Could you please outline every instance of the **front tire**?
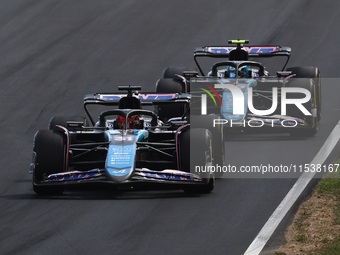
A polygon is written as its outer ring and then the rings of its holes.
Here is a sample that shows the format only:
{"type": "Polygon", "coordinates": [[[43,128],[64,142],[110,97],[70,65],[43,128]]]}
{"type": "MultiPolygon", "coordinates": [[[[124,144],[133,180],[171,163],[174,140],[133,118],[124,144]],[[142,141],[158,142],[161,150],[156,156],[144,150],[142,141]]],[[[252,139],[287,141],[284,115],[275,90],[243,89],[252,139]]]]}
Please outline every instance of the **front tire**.
{"type": "Polygon", "coordinates": [[[208,129],[198,128],[191,129],[184,130],[180,135],[179,141],[180,163],[180,170],[197,174],[201,176],[205,182],[204,184],[189,185],[183,189],[187,193],[210,193],[214,189],[215,183],[215,179],[213,174],[209,170],[205,172],[196,173],[195,166],[200,166],[206,169],[212,165],[212,161],[211,134],[208,129]],[[192,150],[190,150],[190,146],[194,146],[192,150]]]}
{"type": "Polygon", "coordinates": [[[66,128],[70,131],[81,131],[82,129],[82,127],[68,127],[67,123],[68,121],[81,122],[83,123],[83,126],[87,127],[90,125],[85,117],[79,117],[77,116],[73,117],[59,116],[55,116],[50,119],[50,120],[48,128],[50,130],[60,130],[57,126],[57,125],[62,126],[66,128]]]}
{"type": "Polygon", "coordinates": [[[36,133],[34,140],[34,145],[33,150],[35,154],[35,158],[33,174],[33,189],[37,194],[44,195],[58,195],[63,193],[65,187],[58,185],[47,185],[45,186],[41,185],[46,177],[51,174],[63,172],[65,171],[66,165],[65,139],[63,133],[50,130],[41,130],[36,133]]]}

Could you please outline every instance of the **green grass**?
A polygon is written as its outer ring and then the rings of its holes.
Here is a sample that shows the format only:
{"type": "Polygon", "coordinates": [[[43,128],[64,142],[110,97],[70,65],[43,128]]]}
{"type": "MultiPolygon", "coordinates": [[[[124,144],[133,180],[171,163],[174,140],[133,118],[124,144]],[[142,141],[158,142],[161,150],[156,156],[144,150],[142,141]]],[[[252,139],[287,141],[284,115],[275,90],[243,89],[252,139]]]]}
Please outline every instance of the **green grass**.
{"type": "Polygon", "coordinates": [[[295,225],[297,229],[299,232],[303,232],[306,230],[303,228],[309,225],[304,221],[310,216],[311,213],[308,213],[308,202],[305,202],[301,207],[302,212],[299,217],[295,221],[295,225]]]}
{"type": "Polygon", "coordinates": [[[300,234],[295,237],[295,238],[297,242],[304,242],[308,239],[307,238],[305,235],[301,234],[300,234]]]}
{"type": "MultiPolygon", "coordinates": [[[[335,196],[337,203],[336,207],[335,207],[334,211],[336,218],[334,221],[334,224],[339,225],[340,223],[340,168],[338,173],[331,173],[328,177],[320,181],[318,185],[317,186],[317,190],[320,195],[330,195],[335,196]]],[[[326,241],[325,239],[325,246],[317,250],[315,254],[326,255],[336,255],[340,254],[340,233],[335,239],[331,240],[327,239],[326,241]]],[[[340,159],[339,161],[336,163],[340,163],[340,159]]]]}
{"type": "Polygon", "coordinates": [[[305,234],[306,232],[305,227],[308,227],[309,225],[308,221],[307,223],[306,221],[311,214],[311,213],[308,212],[309,205],[310,205],[308,201],[303,204],[302,205],[300,209],[301,211],[298,218],[295,219],[295,226],[298,233],[295,237],[295,239],[297,242],[301,242],[303,243],[307,241],[307,237],[305,234]]]}
{"type": "MultiPolygon", "coordinates": [[[[337,203],[337,205],[334,212],[336,217],[334,224],[340,224],[340,170],[339,172],[330,174],[328,177],[319,182],[318,186],[317,187],[317,192],[321,195],[331,195],[335,196],[337,203]]],[[[340,161],[336,162],[339,163],[340,161]]]]}
{"type": "Polygon", "coordinates": [[[340,235],[333,240],[329,242],[330,243],[326,245],[322,248],[317,251],[317,254],[322,255],[339,255],[340,253],[340,235]]]}

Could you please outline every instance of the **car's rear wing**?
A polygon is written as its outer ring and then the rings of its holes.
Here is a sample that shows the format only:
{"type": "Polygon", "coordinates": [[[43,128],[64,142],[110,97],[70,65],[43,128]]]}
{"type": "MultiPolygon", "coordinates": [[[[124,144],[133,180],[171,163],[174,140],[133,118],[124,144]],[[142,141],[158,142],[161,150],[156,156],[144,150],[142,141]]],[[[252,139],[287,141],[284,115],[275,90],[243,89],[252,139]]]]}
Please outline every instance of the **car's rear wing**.
{"type": "MultiPolygon", "coordinates": [[[[140,97],[142,105],[154,105],[174,103],[185,103],[190,101],[191,95],[186,93],[163,93],[148,92],[144,93],[137,93],[133,96],[140,97]]],[[[110,105],[114,106],[118,105],[120,99],[128,95],[117,92],[119,93],[97,93],[93,94],[85,95],[84,100],[84,104],[91,104],[110,105]]]]}
{"type": "MultiPolygon", "coordinates": [[[[253,45],[255,46],[249,46],[241,48],[249,52],[249,57],[264,57],[285,56],[290,56],[291,51],[291,47],[283,47],[275,45],[276,46],[259,46],[253,45]]],[[[224,58],[228,58],[229,56],[230,51],[231,51],[237,48],[236,46],[203,46],[205,47],[196,48],[194,51],[194,56],[204,56],[213,57],[220,58],[218,57],[224,58]]]]}
{"type": "MultiPolygon", "coordinates": [[[[252,46],[242,47],[242,49],[248,51],[249,57],[260,58],[266,58],[280,56],[284,56],[288,58],[282,69],[283,71],[288,62],[291,52],[291,47],[283,47],[276,45],[250,45],[252,46]]],[[[202,75],[204,74],[200,66],[197,61],[198,56],[199,57],[222,58],[228,58],[231,51],[237,48],[237,46],[205,46],[194,49],[194,60],[202,75]]]]}
{"type": "MultiPolygon", "coordinates": [[[[191,95],[186,93],[161,93],[149,92],[141,93],[136,92],[132,95],[141,99],[141,106],[153,106],[165,104],[179,103],[190,104],[191,95]]],[[[89,105],[118,106],[121,98],[127,97],[127,95],[120,92],[114,93],[101,93],[89,94],[84,96],[84,108],[92,123],[94,122],[87,107],[89,105]]]]}

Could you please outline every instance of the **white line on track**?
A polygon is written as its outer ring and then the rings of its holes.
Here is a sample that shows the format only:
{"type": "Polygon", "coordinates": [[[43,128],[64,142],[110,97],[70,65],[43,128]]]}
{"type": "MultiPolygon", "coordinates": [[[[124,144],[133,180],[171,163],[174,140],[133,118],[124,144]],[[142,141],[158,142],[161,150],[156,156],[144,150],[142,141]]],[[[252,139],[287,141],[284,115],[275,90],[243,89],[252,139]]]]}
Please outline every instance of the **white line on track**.
{"type": "MultiPolygon", "coordinates": [[[[299,178],[291,189],[287,194],[280,204],[276,209],[262,228],[256,237],[250,245],[244,254],[245,255],[258,255],[262,250],[269,239],[284,217],[291,208],[308,184],[312,179],[315,173],[309,172],[304,172],[299,178]]],[[[340,121],[339,121],[319,151],[310,164],[323,164],[336,145],[340,137],[340,121]]]]}

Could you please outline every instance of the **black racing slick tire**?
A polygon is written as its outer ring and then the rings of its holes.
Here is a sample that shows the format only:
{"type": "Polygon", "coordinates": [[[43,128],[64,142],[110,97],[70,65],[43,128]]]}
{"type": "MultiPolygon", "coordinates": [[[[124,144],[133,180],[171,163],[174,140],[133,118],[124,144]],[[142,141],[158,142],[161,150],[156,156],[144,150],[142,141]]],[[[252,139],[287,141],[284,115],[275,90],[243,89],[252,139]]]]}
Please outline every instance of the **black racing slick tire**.
{"type": "MultiPolygon", "coordinates": [[[[160,121],[161,120],[165,122],[169,119],[175,117],[180,117],[184,114],[185,108],[184,104],[178,103],[173,103],[169,104],[164,104],[157,106],[157,110],[160,121]]],[[[159,79],[156,84],[156,93],[181,93],[183,92],[183,88],[181,84],[181,83],[174,79],[159,79]]]]}
{"type": "MultiPolygon", "coordinates": [[[[301,111],[296,105],[292,104],[287,104],[287,115],[293,117],[299,118],[300,119],[304,119],[307,123],[309,127],[289,127],[289,132],[291,136],[296,137],[311,137],[315,135],[318,131],[318,118],[311,115],[305,115],[301,111]]],[[[302,104],[310,113],[315,108],[316,100],[316,95],[315,93],[316,89],[316,85],[311,79],[305,78],[298,79],[293,79],[286,84],[286,87],[292,87],[303,88],[309,90],[311,94],[311,100],[303,104],[302,104]]],[[[287,99],[302,98],[305,96],[301,93],[287,93],[287,99]]]]}
{"type": "Polygon", "coordinates": [[[180,166],[180,170],[197,174],[204,180],[204,183],[197,184],[193,185],[190,184],[182,189],[187,193],[210,193],[214,189],[215,183],[215,179],[208,166],[211,166],[212,162],[211,134],[208,129],[198,128],[194,128],[192,129],[188,129],[182,132],[179,137],[179,144],[180,166]],[[196,166],[202,167],[200,172],[196,172],[196,166]],[[190,151],[190,146],[195,147],[190,151]],[[193,158],[190,160],[191,156],[193,158]]]}
{"type": "Polygon", "coordinates": [[[68,126],[67,122],[75,122],[84,123],[81,125],[87,127],[90,125],[85,117],[73,116],[69,117],[65,116],[55,116],[50,119],[50,120],[48,128],[50,130],[61,130],[56,126],[62,126],[66,128],[70,131],[81,131],[82,129],[82,127],[76,126],[68,126]]]}
{"type": "Polygon", "coordinates": [[[44,195],[58,195],[63,193],[65,187],[58,185],[43,184],[45,178],[51,174],[57,173],[64,172],[66,167],[66,145],[65,138],[63,133],[50,130],[41,130],[36,133],[34,138],[34,142],[33,151],[35,155],[34,159],[33,182],[33,189],[37,194],[44,195]]]}
{"type": "Polygon", "coordinates": [[[183,72],[185,71],[189,71],[192,72],[192,71],[196,72],[198,71],[194,68],[180,67],[167,67],[163,72],[163,78],[178,78],[177,74],[178,75],[183,76],[183,72]]]}
{"type": "Polygon", "coordinates": [[[322,110],[321,81],[321,75],[319,69],[316,67],[306,66],[308,67],[293,67],[287,68],[287,71],[293,71],[291,72],[297,76],[294,77],[299,78],[312,78],[315,84],[316,85],[315,90],[317,113],[317,120],[319,121],[321,120],[322,110]]]}
{"type": "MultiPolygon", "coordinates": [[[[191,128],[203,128],[207,129],[211,132],[212,138],[212,145],[213,165],[216,166],[221,166],[221,167],[225,165],[225,156],[223,132],[224,131],[223,126],[224,125],[215,125],[215,128],[213,125],[215,119],[220,119],[220,116],[216,115],[191,115],[190,118],[190,124],[191,128]]],[[[216,172],[214,177],[221,177],[223,174],[223,172],[216,172]]]]}

